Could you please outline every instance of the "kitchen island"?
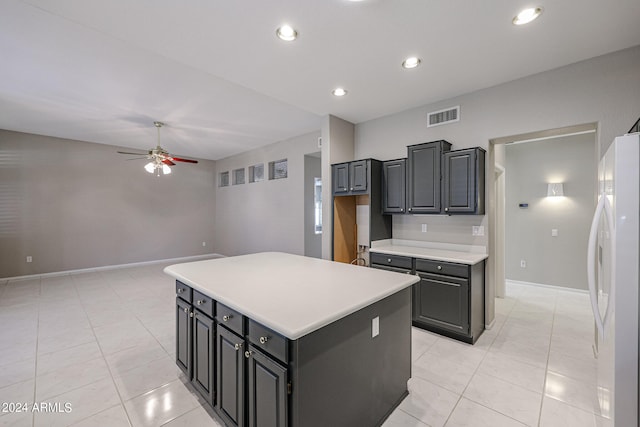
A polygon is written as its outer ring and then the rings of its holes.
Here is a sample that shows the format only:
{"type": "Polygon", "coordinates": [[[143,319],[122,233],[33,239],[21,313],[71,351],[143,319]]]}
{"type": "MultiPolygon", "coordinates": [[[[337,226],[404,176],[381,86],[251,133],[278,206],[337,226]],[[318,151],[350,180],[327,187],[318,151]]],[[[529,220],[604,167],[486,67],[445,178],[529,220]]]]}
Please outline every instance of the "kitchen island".
{"type": "Polygon", "coordinates": [[[196,389],[229,426],[379,426],[407,394],[407,382],[411,374],[411,285],[419,280],[415,276],[371,269],[301,256],[271,252],[179,264],[166,267],[165,272],[176,279],[176,361],[196,389]]]}

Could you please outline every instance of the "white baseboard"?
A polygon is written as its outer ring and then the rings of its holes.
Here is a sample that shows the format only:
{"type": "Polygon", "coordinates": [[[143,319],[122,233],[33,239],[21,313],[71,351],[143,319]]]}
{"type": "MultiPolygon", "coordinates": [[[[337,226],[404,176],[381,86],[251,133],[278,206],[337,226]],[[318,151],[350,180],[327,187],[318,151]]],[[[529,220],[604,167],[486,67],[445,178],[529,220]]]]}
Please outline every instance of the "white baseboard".
{"type": "Polygon", "coordinates": [[[183,262],[220,258],[224,257],[224,255],[213,253],[208,254],[165,259],[148,261],[114,265],[102,266],[89,268],[46,273],[0,278],[0,281],[17,281],[41,278],[55,277],[93,272],[113,270],[124,268],[136,267],[169,262],[183,262]]]}
{"type": "Polygon", "coordinates": [[[495,316],[494,318],[490,324],[485,324],[485,329],[487,330],[491,330],[495,325],[496,321],[495,316]]]}
{"type": "Polygon", "coordinates": [[[590,292],[587,290],[578,289],[574,288],[566,287],[555,285],[551,285],[532,282],[522,281],[507,279],[506,284],[522,285],[529,286],[545,288],[572,292],[588,294],[590,292]]]}

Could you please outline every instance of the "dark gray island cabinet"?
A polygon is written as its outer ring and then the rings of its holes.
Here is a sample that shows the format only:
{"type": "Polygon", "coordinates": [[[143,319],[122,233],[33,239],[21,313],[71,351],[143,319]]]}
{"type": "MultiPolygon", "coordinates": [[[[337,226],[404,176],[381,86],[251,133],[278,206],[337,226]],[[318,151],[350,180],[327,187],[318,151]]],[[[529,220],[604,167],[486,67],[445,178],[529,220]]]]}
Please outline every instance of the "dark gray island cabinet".
{"type": "Polygon", "coordinates": [[[176,279],[176,362],[195,389],[228,426],[274,427],[321,426],[378,426],[385,420],[407,394],[407,382],[411,374],[411,285],[417,281],[417,277],[280,253],[262,253],[171,266],[164,270],[176,279]]]}

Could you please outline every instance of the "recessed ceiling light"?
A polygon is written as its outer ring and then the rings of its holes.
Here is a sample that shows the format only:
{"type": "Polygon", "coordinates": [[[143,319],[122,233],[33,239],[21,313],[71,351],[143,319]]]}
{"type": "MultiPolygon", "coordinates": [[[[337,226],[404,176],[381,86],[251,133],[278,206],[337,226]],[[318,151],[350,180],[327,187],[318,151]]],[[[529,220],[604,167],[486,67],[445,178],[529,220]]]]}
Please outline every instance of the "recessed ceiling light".
{"type": "Polygon", "coordinates": [[[339,88],[341,87],[334,89],[332,92],[333,95],[339,97],[345,96],[347,93],[347,91],[343,88],[339,88]]]}
{"type": "Polygon", "coordinates": [[[279,38],[285,41],[294,41],[297,37],[297,31],[292,28],[291,26],[287,25],[283,25],[276,30],[276,33],[279,38]]]}
{"type": "Polygon", "coordinates": [[[402,67],[406,69],[410,69],[418,67],[421,63],[421,59],[417,57],[407,57],[402,63],[402,67]]]}
{"type": "Polygon", "coordinates": [[[531,22],[540,16],[543,10],[540,6],[535,8],[530,8],[522,10],[518,15],[514,17],[512,21],[514,25],[523,25],[531,22]]]}

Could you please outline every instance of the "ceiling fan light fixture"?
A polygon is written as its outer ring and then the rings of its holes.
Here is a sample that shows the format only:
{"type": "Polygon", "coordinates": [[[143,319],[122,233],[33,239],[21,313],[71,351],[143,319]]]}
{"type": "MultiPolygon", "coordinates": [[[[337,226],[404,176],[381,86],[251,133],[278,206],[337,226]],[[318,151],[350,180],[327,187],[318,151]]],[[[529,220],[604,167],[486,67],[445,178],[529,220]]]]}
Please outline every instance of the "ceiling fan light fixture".
{"type": "Polygon", "coordinates": [[[417,57],[413,56],[405,59],[402,63],[402,67],[405,69],[412,69],[418,67],[421,63],[421,59],[417,57]]]}
{"type": "Polygon", "coordinates": [[[297,31],[290,26],[285,24],[280,27],[276,30],[276,33],[277,37],[284,41],[292,41],[296,40],[298,34],[297,31]]]}
{"type": "Polygon", "coordinates": [[[171,173],[172,172],[170,167],[168,165],[164,164],[162,166],[163,174],[165,174],[166,175],[171,173]]]}
{"type": "Polygon", "coordinates": [[[145,170],[149,173],[154,173],[155,169],[155,165],[154,162],[148,162],[144,167],[145,170]]]}
{"type": "Polygon", "coordinates": [[[523,10],[516,15],[512,20],[513,24],[518,26],[527,24],[538,18],[543,12],[543,7],[536,7],[534,8],[528,8],[523,10]]]}
{"type": "Polygon", "coordinates": [[[341,97],[345,96],[348,92],[344,88],[338,87],[332,91],[332,94],[337,97],[341,97]]]}

